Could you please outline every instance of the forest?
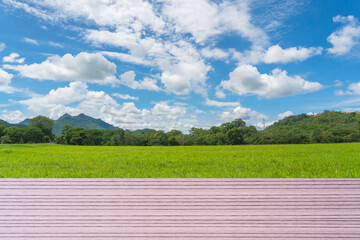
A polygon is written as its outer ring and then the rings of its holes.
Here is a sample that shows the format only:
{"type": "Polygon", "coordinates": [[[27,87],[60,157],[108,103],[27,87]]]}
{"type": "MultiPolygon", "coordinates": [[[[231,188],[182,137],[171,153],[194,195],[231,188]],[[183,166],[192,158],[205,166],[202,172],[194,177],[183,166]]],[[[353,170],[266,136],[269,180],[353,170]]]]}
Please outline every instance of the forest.
{"type": "Polygon", "coordinates": [[[331,111],[324,111],[323,113],[312,115],[303,114],[287,117],[277,122],[263,130],[258,130],[253,126],[247,126],[243,120],[239,119],[206,129],[200,128],[193,128],[186,134],[178,130],[174,130],[167,132],[151,129],[132,131],[121,129],[100,130],[98,129],[86,129],[79,127],[73,127],[69,125],[62,125],[61,136],[55,136],[52,131],[54,126],[54,121],[44,116],[38,116],[29,120],[28,126],[24,127],[14,126],[10,126],[0,123],[0,132],[1,144],[47,143],[54,143],[67,145],[118,146],[161,146],[194,145],[224,145],[295,144],[318,143],[327,143],[360,142],[360,114],[354,112],[350,113],[331,111]]]}

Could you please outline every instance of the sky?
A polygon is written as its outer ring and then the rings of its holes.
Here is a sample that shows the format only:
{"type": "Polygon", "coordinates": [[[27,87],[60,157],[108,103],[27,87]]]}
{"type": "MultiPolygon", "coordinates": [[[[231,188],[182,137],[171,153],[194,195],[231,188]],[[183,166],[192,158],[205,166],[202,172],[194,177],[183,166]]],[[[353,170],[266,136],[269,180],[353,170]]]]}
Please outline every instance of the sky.
{"type": "Polygon", "coordinates": [[[260,129],[288,116],[304,113],[313,114],[326,110],[347,111],[360,111],[360,1],[344,0],[156,0],[0,0],[0,119],[13,123],[42,114],[55,120],[67,113],[74,116],[83,113],[118,127],[131,130],[149,128],[165,130],[178,129],[186,132],[193,127],[207,128],[240,118],[260,129]]]}

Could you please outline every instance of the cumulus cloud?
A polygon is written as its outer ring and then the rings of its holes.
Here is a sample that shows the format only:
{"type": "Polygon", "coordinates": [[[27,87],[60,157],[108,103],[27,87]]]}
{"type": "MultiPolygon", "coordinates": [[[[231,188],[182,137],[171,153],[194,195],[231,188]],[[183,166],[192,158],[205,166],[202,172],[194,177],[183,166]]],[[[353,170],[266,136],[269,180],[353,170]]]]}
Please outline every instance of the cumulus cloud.
{"type": "Polygon", "coordinates": [[[3,62],[14,63],[20,63],[20,64],[24,62],[25,60],[25,58],[18,58],[21,56],[17,53],[12,53],[8,56],[3,57],[3,61],[2,59],[3,62]]]}
{"type": "Polygon", "coordinates": [[[222,81],[220,85],[223,88],[235,93],[239,95],[256,95],[267,98],[275,98],[288,96],[310,92],[316,91],[322,88],[321,84],[317,82],[313,82],[307,81],[303,79],[299,76],[289,76],[285,70],[275,69],[269,74],[260,74],[257,68],[251,65],[242,65],[237,67],[234,71],[230,73],[230,79],[226,81],[222,81]]]}
{"type": "Polygon", "coordinates": [[[268,128],[267,127],[271,126],[278,121],[271,121],[269,122],[259,122],[255,125],[259,128],[262,129],[268,128]]]}
{"type": "Polygon", "coordinates": [[[15,93],[13,92],[18,91],[16,89],[10,86],[11,81],[13,77],[13,75],[7,72],[0,68],[0,92],[11,93],[15,93]]]}
{"type": "Polygon", "coordinates": [[[196,42],[201,43],[207,40],[211,37],[227,32],[234,32],[249,40],[253,45],[254,48],[263,46],[268,43],[268,37],[263,31],[252,24],[248,1],[224,1],[217,3],[206,0],[199,0],[195,1],[187,0],[175,0],[167,1],[165,0],[164,14],[175,23],[175,31],[182,33],[189,33],[192,35],[196,42]]]}
{"type": "Polygon", "coordinates": [[[126,100],[139,100],[139,97],[135,97],[131,96],[128,94],[113,93],[112,96],[114,96],[114,97],[126,100]]]}
{"type": "Polygon", "coordinates": [[[273,46],[269,47],[264,56],[263,61],[266,63],[285,63],[297,61],[303,61],[313,56],[321,54],[323,49],[322,47],[313,47],[309,48],[299,47],[293,47],[285,49],[281,48],[278,44],[273,46]]]}
{"type": "Polygon", "coordinates": [[[14,123],[18,123],[22,121],[26,118],[21,111],[15,110],[17,111],[13,111],[3,110],[0,116],[0,119],[7,121],[5,122],[14,123]]]}
{"type": "Polygon", "coordinates": [[[229,58],[230,56],[230,52],[224,50],[219,48],[213,48],[205,47],[207,48],[203,48],[201,51],[202,56],[206,57],[204,58],[219,60],[225,60],[229,58]]]}
{"type": "Polygon", "coordinates": [[[39,44],[37,40],[32,39],[28,38],[24,38],[24,41],[31,44],[36,45],[38,46],[39,44]]]}
{"type": "Polygon", "coordinates": [[[262,122],[258,122],[256,126],[261,129],[264,129],[272,125],[280,120],[284,119],[285,118],[293,115],[293,112],[291,111],[286,111],[286,112],[278,114],[277,119],[277,120],[267,122],[263,121],[262,122]]]}
{"type": "Polygon", "coordinates": [[[336,23],[341,23],[344,25],[338,29],[334,32],[327,38],[328,42],[334,46],[328,49],[328,52],[335,55],[343,55],[349,52],[353,47],[359,43],[360,37],[360,26],[357,19],[353,16],[350,15],[346,17],[338,15],[332,19],[336,23]]]}
{"type": "Polygon", "coordinates": [[[73,57],[71,54],[66,54],[62,57],[56,55],[50,57],[40,64],[36,63],[29,65],[18,65],[14,66],[10,65],[4,65],[4,68],[15,70],[19,72],[22,77],[26,77],[41,80],[70,81],[79,81],[91,83],[106,84],[115,84],[120,81],[113,75],[116,73],[116,65],[108,60],[99,53],[90,53],[82,52],[73,57]]]}
{"type": "Polygon", "coordinates": [[[320,47],[312,47],[308,48],[304,47],[295,47],[285,48],[285,49],[278,45],[273,45],[266,49],[245,50],[244,52],[239,52],[234,49],[229,49],[229,52],[232,59],[237,61],[241,64],[256,64],[263,63],[270,64],[279,63],[283,64],[293,62],[299,62],[304,61],[309,58],[318,55],[322,54],[324,48],[320,47]]]}
{"type": "Polygon", "coordinates": [[[153,91],[158,91],[162,90],[157,86],[157,81],[153,79],[145,77],[142,81],[136,81],[135,79],[136,75],[134,71],[130,71],[123,73],[120,77],[120,83],[124,85],[133,89],[141,89],[153,91]]]}
{"type": "Polygon", "coordinates": [[[82,82],[71,82],[68,87],[60,88],[55,90],[51,90],[48,94],[44,95],[38,95],[26,100],[19,101],[20,104],[27,105],[28,109],[36,113],[45,115],[55,119],[59,117],[65,113],[65,112],[73,114],[78,113],[85,112],[85,111],[95,117],[97,113],[94,109],[107,105],[118,106],[117,102],[107,94],[102,91],[92,91],[88,90],[87,84],[82,82]],[[78,106],[76,108],[70,107],[74,104],[78,106]]]}
{"type": "MultiPolygon", "coordinates": [[[[91,21],[101,26],[133,25],[137,25],[141,30],[143,26],[146,27],[150,27],[154,30],[161,31],[164,24],[161,18],[157,17],[153,9],[153,5],[147,1],[137,0],[107,1],[92,1],[90,5],[88,0],[80,0],[74,1],[70,0],[56,1],[50,1],[46,0],[44,1],[32,1],[32,8],[37,10],[45,14],[41,15],[36,13],[33,14],[42,18],[61,19],[65,20],[69,18],[79,20],[91,21]],[[48,11],[44,11],[45,8],[48,11]]],[[[13,5],[20,1],[6,0],[6,1],[13,5]]],[[[19,6],[20,7],[26,10],[31,6],[19,6]]]]}
{"type": "Polygon", "coordinates": [[[141,38],[141,34],[137,33],[130,29],[122,30],[117,32],[112,32],[104,30],[93,30],[86,35],[86,39],[97,44],[108,44],[129,49],[132,57],[127,54],[113,54],[107,52],[105,54],[128,61],[148,65],[155,65],[162,71],[160,80],[164,85],[166,91],[180,95],[187,94],[192,91],[199,92],[204,92],[204,87],[207,76],[207,72],[210,70],[210,66],[206,65],[200,54],[192,44],[181,40],[172,42],[163,42],[157,39],[151,37],[141,38]]]}
{"type": "Polygon", "coordinates": [[[223,122],[227,122],[232,121],[236,119],[240,118],[245,121],[250,122],[261,119],[268,119],[268,116],[265,115],[249,108],[244,107],[240,105],[231,110],[232,111],[225,111],[220,114],[220,118],[223,122]]]}
{"type": "Polygon", "coordinates": [[[287,117],[294,115],[292,111],[287,111],[283,113],[280,113],[278,116],[278,120],[281,120],[287,117]]]}
{"type": "Polygon", "coordinates": [[[0,51],[2,51],[6,48],[6,44],[1,42],[0,43],[0,51]]]}
{"type": "Polygon", "coordinates": [[[181,0],[164,0],[153,3],[141,0],[107,1],[94,1],[90,4],[85,0],[73,1],[69,0],[61,1],[31,1],[27,3],[14,0],[6,0],[5,3],[24,10],[46,20],[57,21],[72,19],[77,22],[90,23],[91,29],[82,29],[83,39],[94,45],[101,47],[111,46],[117,48],[117,52],[101,52],[106,56],[116,58],[122,61],[156,67],[160,72],[160,80],[166,92],[182,95],[194,92],[206,95],[207,87],[206,83],[207,75],[212,68],[205,62],[204,58],[218,59],[225,60],[230,53],[217,48],[205,48],[201,51],[194,42],[204,45],[211,39],[222,34],[230,33],[239,35],[250,42],[253,49],[261,49],[268,44],[268,37],[264,31],[252,24],[248,1],[217,1],[201,0],[197,1],[181,0]]]}
{"type": "Polygon", "coordinates": [[[204,93],[204,89],[205,83],[207,77],[207,73],[210,69],[210,67],[206,66],[203,61],[190,61],[186,62],[180,62],[174,65],[165,68],[161,76],[161,80],[164,85],[166,90],[173,93],[178,95],[187,94],[192,90],[198,93],[204,93]]]}
{"type": "Polygon", "coordinates": [[[335,91],[335,95],[339,96],[348,95],[360,95],[360,82],[356,82],[358,83],[353,83],[349,84],[348,89],[344,91],[345,90],[337,90],[335,91]]]}
{"type": "Polygon", "coordinates": [[[175,116],[180,116],[185,114],[186,113],[186,109],[184,107],[176,106],[169,106],[166,102],[156,103],[151,112],[152,112],[153,115],[165,115],[171,118],[175,116]]]}
{"type": "Polygon", "coordinates": [[[34,115],[43,115],[48,116],[54,120],[66,113],[73,115],[84,113],[95,118],[100,118],[108,123],[121,128],[134,130],[137,129],[151,128],[167,130],[178,129],[186,131],[197,124],[197,120],[187,116],[187,108],[182,106],[172,106],[165,102],[156,103],[152,109],[140,109],[132,102],[126,102],[120,105],[114,98],[102,91],[95,91],[89,90],[86,83],[78,82],[71,82],[69,86],[51,90],[48,94],[42,95],[37,95],[25,100],[19,101],[22,105],[27,106],[28,110],[32,111],[34,115]]]}

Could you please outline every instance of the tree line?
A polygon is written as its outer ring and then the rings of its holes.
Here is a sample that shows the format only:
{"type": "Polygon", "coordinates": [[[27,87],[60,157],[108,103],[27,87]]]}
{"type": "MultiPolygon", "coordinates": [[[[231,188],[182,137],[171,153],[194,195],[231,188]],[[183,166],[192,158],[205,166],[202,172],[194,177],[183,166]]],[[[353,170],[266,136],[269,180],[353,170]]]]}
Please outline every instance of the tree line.
{"type": "Polygon", "coordinates": [[[71,145],[89,145],[120,146],[166,146],[189,145],[232,145],[255,144],[283,144],[320,143],[360,142],[360,115],[355,113],[347,113],[326,111],[321,114],[314,116],[303,114],[288,117],[263,130],[259,131],[253,126],[246,126],[245,122],[241,119],[237,119],[231,122],[225,123],[218,126],[214,126],[209,129],[192,128],[187,135],[178,130],[174,130],[167,132],[151,129],[133,132],[121,129],[107,130],[87,129],[65,125],[62,127],[61,136],[55,136],[52,132],[54,121],[43,116],[39,116],[29,120],[29,126],[23,128],[11,126],[10,128],[0,123],[0,135],[2,144],[28,143],[47,143],[51,142],[60,144],[71,145]]]}

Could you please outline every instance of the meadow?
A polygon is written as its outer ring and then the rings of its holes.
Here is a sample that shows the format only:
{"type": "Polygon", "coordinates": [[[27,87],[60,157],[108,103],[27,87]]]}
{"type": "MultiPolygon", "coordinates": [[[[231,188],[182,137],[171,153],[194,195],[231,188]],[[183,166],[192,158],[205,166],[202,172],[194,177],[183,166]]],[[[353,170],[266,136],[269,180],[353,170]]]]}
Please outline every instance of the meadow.
{"type": "Polygon", "coordinates": [[[295,145],[203,146],[151,147],[68,146],[44,144],[30,145],[0,145],[0,178],[7,178],[360,178],[360,143],[347,143],[345,144],[319,144],[295,145]]]}

